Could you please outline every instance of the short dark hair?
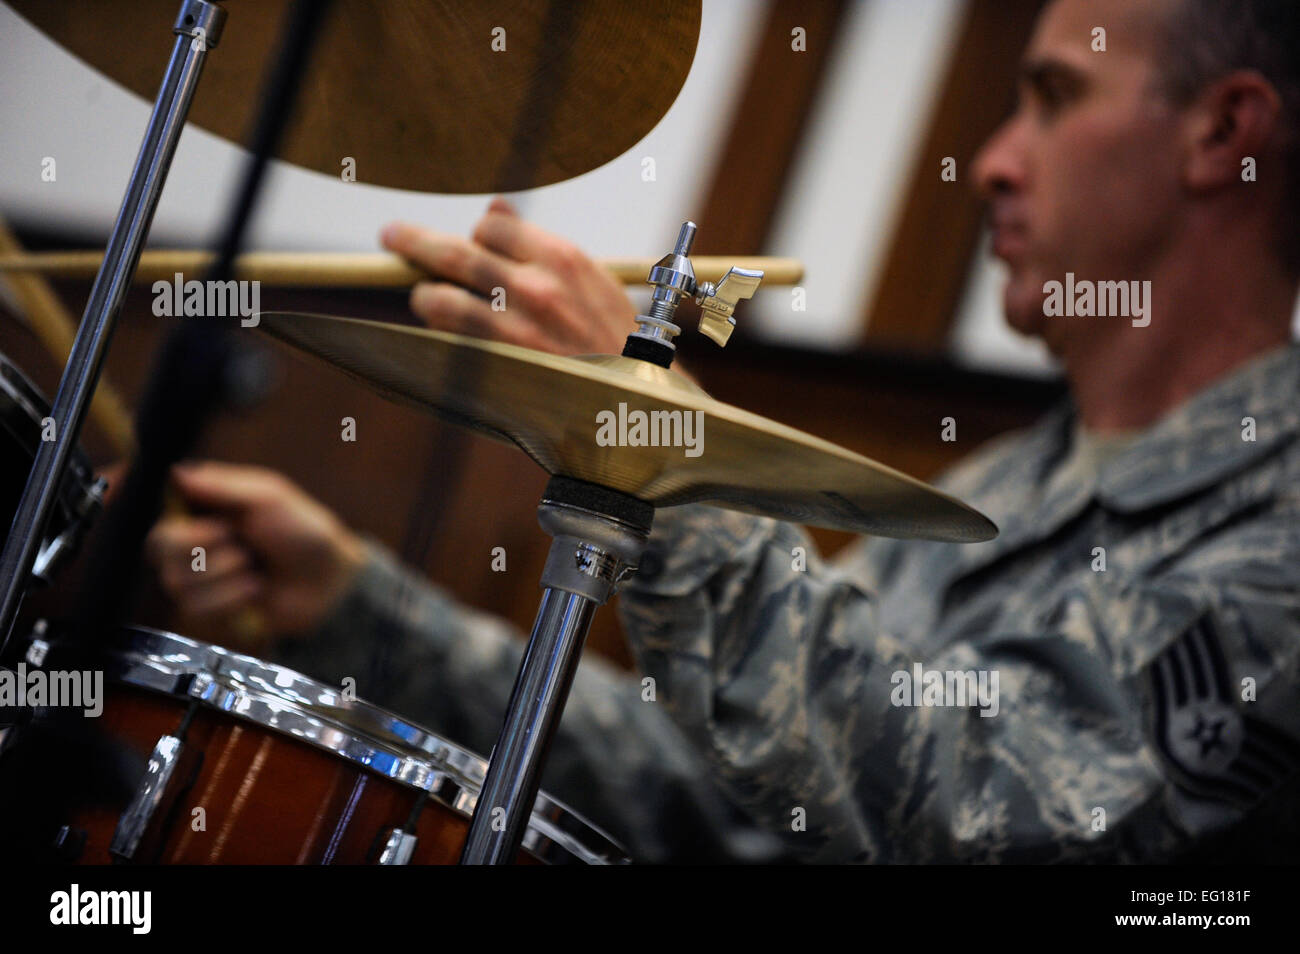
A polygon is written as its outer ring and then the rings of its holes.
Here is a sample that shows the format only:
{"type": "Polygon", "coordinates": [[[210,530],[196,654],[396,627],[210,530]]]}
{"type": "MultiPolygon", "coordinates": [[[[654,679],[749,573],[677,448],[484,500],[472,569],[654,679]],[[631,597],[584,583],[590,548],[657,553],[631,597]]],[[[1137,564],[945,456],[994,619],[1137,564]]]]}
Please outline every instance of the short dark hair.
{"type": "Polygon", "coordinates": [[[1279,242],[1284,261],[1293,274],[1300,274],[1300,0],[1182,0],[1172,10],[1167,27],[1165,56],[1160,67],[1165,94],[1175,103],[1188,103],[1210,84],[1238,69],[1259,71],[1276,89],[1282,102],[1284,123],[1285,201],[1277,220],[1279,242]]]}

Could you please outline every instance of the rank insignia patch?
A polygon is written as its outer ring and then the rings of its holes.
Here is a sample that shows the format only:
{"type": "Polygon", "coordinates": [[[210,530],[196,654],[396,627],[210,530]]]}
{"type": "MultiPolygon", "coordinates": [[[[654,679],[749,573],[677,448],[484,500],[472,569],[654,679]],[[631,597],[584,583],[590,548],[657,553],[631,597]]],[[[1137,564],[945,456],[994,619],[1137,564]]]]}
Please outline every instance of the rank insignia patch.
{"type": "Polygon", "coordinates": [[[1232,692],[1233,681],[1209,616],[1203,616],[1154,661],[1149,671],[1152,694],[1152,731],[1161,755],[1175,772],[1178,783],[1200,795],[1249,806],[1296,772],[1300,762],[1300,745],[1260,720],[1243,712],[1232,692]]]}

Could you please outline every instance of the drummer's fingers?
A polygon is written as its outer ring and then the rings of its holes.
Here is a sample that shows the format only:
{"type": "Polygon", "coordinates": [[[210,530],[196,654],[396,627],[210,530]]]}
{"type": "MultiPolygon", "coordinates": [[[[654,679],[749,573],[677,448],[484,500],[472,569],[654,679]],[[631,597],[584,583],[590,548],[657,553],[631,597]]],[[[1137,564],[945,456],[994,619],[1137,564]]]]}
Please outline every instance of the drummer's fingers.
{"type": "Polygon", "coordinates": [[[209,581],[205,585],[186,591],[182,599],[178,600],[183,611],[191,615],[201,615],[231,612],[251,603],[261,595],[263,588],[262,578],[251,570],[217,580],[209,581]]]}
{"type": "Polygon", "coordinates": [[[204,550],[202,556],[195,556],[187,562],[175,560],[160,568],[160,577],[166,590],[177,597],[200,591],[222,581],[244,574],[253,567],[253,559],[248,550],[241,546],[228,544],[204,550]]]}
{"type": "Polygon", "coordinates": [[[251,507],[282,499],[298,490],[284,475],[267,468],[214,461],[198,461],[178,464],[172,468],[172,480],[189,503],[205,508],[239,512],[251,507]]]}
{"type": "Polygon", "coordinates": [[[250,555],[236,555],[245,548],[236,544],[225,543],[208,546],[198,545],[182,550],[173,550],[156,563],[157,575],[163,589],[170,594],[175,595],[201,585],[203,581],[223,577],[247,568],[252,562],[250,555]]]}
{"type": "Polygon", "coordinates": [[[383,228],[381,239],[385,247],[397,253],[435,277],[454,282],[485,295],[491,295],[495,289],[508,287],[514,264],[497,254],[467,239],[437,232],[403,223],[393,223],[383,228]]]}
{"type": "Polygon", "coordinates": [[[545,321],[542,349],[566,353],[573,350],[617,350],[632,327],[635,312],[626,293],[610,272],[573,243],[519,218],[505,200],[495,200],[474,231],[474,241],[526,264],[511,276],[510,303],[545,321]]]}
{"type": "Polygon", "coordinates": [[[461,287],[444,283],[422,282],[414,286],[410,298],[410,308],[428,327],[438,330],[475,337],[519,343],[519,331],[510,329],[503,320],[505,312],[494,312],[488,302],[461,287]]]}
{"type": "Polygon", "coordinates": [[[194,552],[195,548],[211,549],[231,542],[236,537],[230,523],[218,517],[168,517],[159,522],[150,532],[146,540],[146,553],[159,569],[178,562],[187,562],[199,556],[194,552]]]}
{"type": "Polygon", "coordinates": [[[518,210],[512,203],[503,196],[497,195],[489,202],[488,212],[501,212],[518,217],[518,210]]]}
{"type": "Polygon", "coordinates": [[[571,242],[519,217],[508,204],[499,205],[494,202],[472,232],[473,241],[488,249],[520,262],[537,262],[562,273],[572,270],[587,257],[571,242]]]}

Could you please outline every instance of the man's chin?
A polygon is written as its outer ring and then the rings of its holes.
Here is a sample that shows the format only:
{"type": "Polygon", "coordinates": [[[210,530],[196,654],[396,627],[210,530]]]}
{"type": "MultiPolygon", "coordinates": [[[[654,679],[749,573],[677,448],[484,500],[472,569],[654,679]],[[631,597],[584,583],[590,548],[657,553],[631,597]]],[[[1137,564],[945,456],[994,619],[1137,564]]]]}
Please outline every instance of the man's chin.
{"type": "Polygon", "coordinates": [[[1012,329],[1022,335],[1029,337],[1042,337],[1045,330],[1046,320],[1043,310],[1043,297],[1040,290],[1028,288],[1024,283],[1014,281],[1009,283],[1004,291],[1003,301],[1005,320],[1012,329]]]}

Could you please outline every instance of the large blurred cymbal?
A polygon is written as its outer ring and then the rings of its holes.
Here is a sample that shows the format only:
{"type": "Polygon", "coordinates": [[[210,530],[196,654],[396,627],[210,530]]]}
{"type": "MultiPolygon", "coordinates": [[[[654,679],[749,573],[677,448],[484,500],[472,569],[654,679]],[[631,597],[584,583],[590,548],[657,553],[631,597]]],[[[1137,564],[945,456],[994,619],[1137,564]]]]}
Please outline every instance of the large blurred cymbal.
{"type": "Polygon", "coordinates": [[[833,444],[714,399],[679,374],[641,360],[608,355],[568,358],[506,344],[411,327],[320,315],[262,312],[259,328],[342,369],[392,400],[430,411],[447,420],[518,446],[547,471],[615,488],[659,506],[701,502],[817,526],[885,536],[969,542],[991,539],[998,530],[984,515],[910,477],[833,444]],[[600,446],[597,442],[597,413],[608,411],[618,415],[622,403],[631,421],[635,412],[703,412],[701,454],[690,458],[682,446],[600,446]]]}
{"type": "MultiPolygon", "coordinates": [[[[287,161],[334,176],[342,174],[344,157],[354,158],[356,181],[397,188],[442,193],[515,191],[562,181],[595,169],[627,151],[651,131],[673,103],[691,67],[699,34],[701,0],[659,0],[653,3],[602,0],[336,0],[301,88],[298,111],[278,155],[287,161]],[[505,51],[492,49],[496,28],[504,29],[505,51]]],[[[151,102],[156,95],[172,44],[178,0],[6,0],[17,12],[82,60],[151,102]]],[[[226,29],[206,62],[189,119],[234,143],[244,143],[289,0],[228,0],[226,29]]]]}

